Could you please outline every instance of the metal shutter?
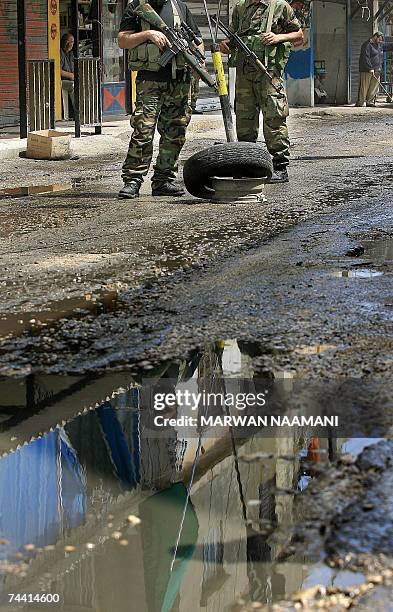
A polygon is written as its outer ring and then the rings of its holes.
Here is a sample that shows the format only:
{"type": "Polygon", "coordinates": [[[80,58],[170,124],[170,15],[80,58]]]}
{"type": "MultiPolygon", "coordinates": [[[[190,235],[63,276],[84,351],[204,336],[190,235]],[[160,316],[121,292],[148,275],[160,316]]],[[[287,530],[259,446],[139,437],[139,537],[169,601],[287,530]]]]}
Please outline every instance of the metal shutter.
{"type": "Polygon", "coordinates": [[[41,60],[48,59],[48,7],[47,0],[25,0],[26,6],[26,33],[27,59],[32,60],[41,60]]]}
{"type": "MultiPolygon", "coordinates": [[[[1,0],[0,9],[0,52],[1,56],[0,67],[0,127],[19,125],[19,105],[17,35],[17,5],[16,0],[1,0]]],[[[48,37],[47,12],[47,0],[29,0],[26,4],[26,49],[27,59],[36,60],[47,58],[48,37]]]]}
{"type": "Polygon", "coordinates": [[[1,0],[0,9],[0,116],[0,127],[13,126],[17,125],[19,120],[18,99],[18,72],[17,49],[17,33],[16,0],[1,0]]]}

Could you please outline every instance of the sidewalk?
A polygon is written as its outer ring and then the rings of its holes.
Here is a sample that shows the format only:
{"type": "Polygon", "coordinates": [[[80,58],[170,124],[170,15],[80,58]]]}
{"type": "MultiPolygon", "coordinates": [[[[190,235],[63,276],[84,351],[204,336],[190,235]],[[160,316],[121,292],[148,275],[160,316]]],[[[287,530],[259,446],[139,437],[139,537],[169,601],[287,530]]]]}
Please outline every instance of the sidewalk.
{"type": "MultiPolygon", "coordinates": [[[[91,128],[82,128],[82,135],[80,139],[73,138],[72,143],[73,154],[83,158],[100,156],[119,152],[119,148],[126,148],[130,134],[129,117],[120,118],[116,117],[104,119],[102,135],[94,135],[91,128]]],[[[381,103],[375,108],[361,108],[353,106],[324,106],[291,108],[290,112],[289,123],[299,118],[333,116],[345,118],[354,116],[383,117],[393,116],[393,104],[381,103]]],[[[189,129],[193,138],[204,138],[208,129],[210,138],[216,134],[218,139],[222,139],[222,117],[219,111],[193,116],[189,129]]],[[[0,159],[10,159],[17,158],[21,152],[26,150],[27,143],[26,139],[19,139],[16,127],[0,130],[0,159]]],[[[56,130],[72,133],[74,132],[74,126],[72,122],[57,122],[56,130]]]]}

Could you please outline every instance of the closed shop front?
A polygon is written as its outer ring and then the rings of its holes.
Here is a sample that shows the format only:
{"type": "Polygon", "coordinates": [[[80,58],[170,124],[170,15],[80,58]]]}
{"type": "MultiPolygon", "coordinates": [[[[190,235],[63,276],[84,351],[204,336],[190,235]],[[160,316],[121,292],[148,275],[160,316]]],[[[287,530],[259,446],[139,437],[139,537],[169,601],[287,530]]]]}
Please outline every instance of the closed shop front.
{"type": "MultiPolygon", "coordinates": [[[[19,94],[18,61],[17,18],[17,0],[1,0],[0,7],[0,51],[1,55],[0,68],[0,127],[17,126],[19,122],[19,94]]],[[[48,54],[47,0],[30,0],[25,3],[26,19],[26,60],[35,60],[46,59],[48,54]]]]}
{"type": "Polygon", "coordinates": [[[18,68],[17,45],[17,25],[16,0],[1,0],[0,7],[0,49],[1,53],[0,70],[0,127],[11,126],[17,125],[19,118],[18,101],[18,68]]]}

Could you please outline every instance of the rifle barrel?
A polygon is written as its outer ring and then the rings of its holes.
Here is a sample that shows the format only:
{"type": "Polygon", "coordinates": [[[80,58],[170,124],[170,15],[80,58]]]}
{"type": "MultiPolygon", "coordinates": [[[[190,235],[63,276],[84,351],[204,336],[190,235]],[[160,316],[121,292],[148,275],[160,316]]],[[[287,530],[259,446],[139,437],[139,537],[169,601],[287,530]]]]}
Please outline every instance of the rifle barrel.
{"type": "Polygon", "coordinates": [[[247,45],[241,39],[238,35],[230,30],[216,16],[212,16],[212,21],[215,22],[218,27],[228,38],[232,38],[235,42],[235,43],[255,65],[259,70],[267,76],[271,83],[273,87],[278,93],[282,93],[282,88],[274,84],[272,75],[268,71],[266,67],[261,60],[257,57],[255,53],[249,49],[247,45]]]}
{"type": "MultiPolygon", "coordinates": [[[[221,8],[222,0],[219,0],[217,16],[217,20],[220,20],[221,12],[221,8]]],[[[218,33],[218,23],[216,23],[215,34],[215,38],[217,41],[218,33]]]]}
{"type": "Polygon", "coordinates": [[[196,46],[200,46],[202,44],[203,40],[195,34],[191,27],[189,26],[183,21],[181,24],[181,27],[194,43],[196,46]]]}
{"type": "Polygon", "coordinates": [[[203,0],[204,4],[205,11],[207,19],[213,45],[215,45],[216,41],[213,31],[212,25],[209,12],[208,9],[206,0],[203,0]]]}

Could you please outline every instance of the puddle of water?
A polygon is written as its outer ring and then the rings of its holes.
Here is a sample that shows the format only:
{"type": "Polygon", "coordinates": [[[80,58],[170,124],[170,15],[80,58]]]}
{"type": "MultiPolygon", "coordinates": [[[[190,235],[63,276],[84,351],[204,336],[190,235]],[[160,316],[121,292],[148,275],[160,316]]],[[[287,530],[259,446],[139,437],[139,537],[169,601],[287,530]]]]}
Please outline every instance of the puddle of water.
{"type": "Polygon", "coordinates": [[[332,276],[340,278],[364,278],[364,279],[377,277],[383,275],[383,272],[371,269],[363,268],[355,268],[353,269],[339,270],[332,273],[332,276]]]}
{"type": "Polygon", "coordinates": [[[333,581],[333,586],[344,589],[350,587],[357,585],[363,584],[366,580],[366,576],[359,572],[355,572],[347,570],[343,570],[338,572],[333,581]]]}
{"type": "MultiPolygon", "coordinates": [[[[0,602],[7,601],[7,592],[38,592],[59,593],[63,608],[127,611],[131,608],[142,612],[217,610],[223,612],[231,608],[239,593],[246,593],[251,600],[269,603],[285,597],[302,587],[313,570],[312,561],[288,548],[294,525],[302,521],[294,499],[340,451],[344,440],[313,437],[295,427],[286,437],[264,438],[253,436],[235,441],[230,437],[204,438],[198,455],[198,438],[179,435],[175,428],[164,438],[151,437],[152,417],[147,407],[144,383],[140,377],[121,372],[94,376],[54,377],[34,374],[21,381],[2,381],[0,416],[0,478],[0,566],[2,578],[0,602]],[[30,439],[39,432],[44,434],[38,439],[30,439]]],[[[216,390],[220,375],[233,377],[241,392],[252,383],[255,371],[251,357],[256,355],[256,344],[227,341],[207,346],[179,362],[161,364],[149,372],[149,378],[159,382],[161,390],[173,390],[172,381],[178,381],[176,389],[188,382],[196,388],[216,390]]]]}
{"type": "Polygon", "coordinates": [[[365,251],[365,255],[376,263],[380,264],[393,261],[393,238],[387,238],[387,239],[365,242],[363,244],[365,251]]]}
{"type": "Polygon", "coordinates": [[[0,189],[0,199],[11,197],[23,197],[33,195],[41,195],[71,190],[93,182],[102,180],[111,176],[111,172],[116,172],[113,169],[112,171],[91,176],[77,177],[66,183],[58,183],[46,185],[29,185],[14,187],[0,189]]]}
{"type": "MultiPolygon", "coordinates": [[[[64,604],[103,609],[129,610],[129,602],[133,601],[134,609],[151,611],[172,610],[177,600],[178,610],[203,610],[212,601],[222,611],[232,604],[235,593],[249,589],[255,598],[267,601],[284,597],[288,583],[300,587],[304,576],[303,559],[292,559],[288,567],[277,567],[274,561],[290,538],[290,527],[295,517],[294,495],[279,496],[275,489],[276,482],[290,486],[298,479],[299,461],[288,470],[288,464],[274,460],[267,466],[237,466],[229,446],[222,461],[200,475],[187,502],[187,467],[193,460],[196,449],[183,440],[148,441],[141,436],[145,418],[143,411],[138,409],[138,390],[131,390],[0,460],[0,482],[9,495],[0,501],[2,508],[2,544],[3,571],[9,567],[4,577],[19,578],[18,591],[30,591],[39,579],[46,592],[59,593],[64,604]],[[241,484],[240,491],[234,478],[237,469],[241,484]],[[45,575],[34,569],[46,565],[45,575]],[[256,498],[260,501],[257,505],[245,503],[256,498]],[[141,520],[140,525],[134,527],[135,515],[141,520]]],[[[248,453],[262,448],[278,454],[283,450],[297,452],[298,446],[294,440],[281,446],[274,441],[250,440],[241,450],[248,453]]]]}
{"type": "Polygon", "coordinates": [[[35,332],[44,327],[51,324],[60,319],[74,317],[78,318],[88,314],[98,315],[107,312],[113,312],[120,307],[117,291],[109,291],[107,292],[98,292],[97,294],[87,293],[82,297],[66,299],[47,304],[43,310],[31,311],[21,313],[13,314],[0,315],[0,337],[4,337],[10,335],[17,336],[25,332],[35,332]]]}
{"type": "Polygon", "coordinates": [[[320,585],[327,587],[335,587],[344,589],[347,588],[364,583],[366,579],[365,575],[359,572],[354,572],[347,570],[338,571],[329,567],[322,563],[318,563],[312,570],[304,582],[303,587],[305,589],[311,588],[320,585]]]}
{"type": "Polygon", "coordinates": [[[337,348],[337,346],[328,344],[318,344],[320,345],[302,346],[298,348],[293,352],[300,354],[307,355],[320,354],[330,350],[333,350],[337,348]]]}
{"type": "Polygon", "coordinates": [[[60,192],[70,190],[74,187],[72,183],[65,183],[63,184],[37,185],[24,186],[9,188],[0,189],[0,199],[7,197],[21,197],[33,195],[41,195],[49,193],[60,192]]]}
{"type": "Polygon", "coordinates": [[[79,177],[72,179],[72,187],[77,188],[89,183],[103,180],[109,177],[114,173],[118,173],[119,169],[109,171],[100,174],[96,174],[92,176],[87,176],[79,177]]]}
{"type": "Polygon", "coordinates": [[[354,438],[345,442],[342,446],[342,452],[351,454],[357,456],[367,447],[373,444],[380,442],[383,438],[354,438]]]}
{"type": "Polygon", "coordinates": [[[305,155],[307,156],[302,156],[294,157],[294,160],[298,161],[310,161],[329,160],[352,159],[363,158],[366,156],[362,155],[337,155],[317,156],[319,155],[313,156],[309,155],[309,156],[305,155]]]}

